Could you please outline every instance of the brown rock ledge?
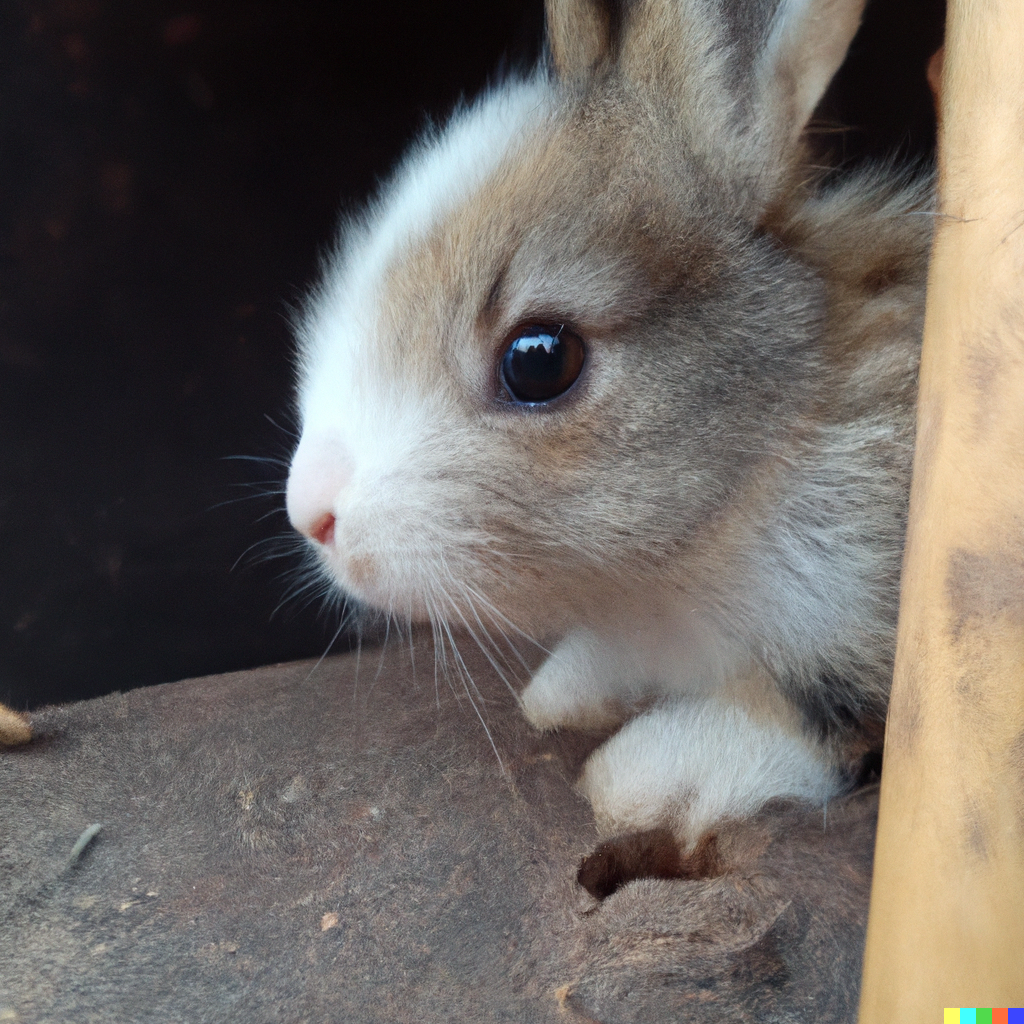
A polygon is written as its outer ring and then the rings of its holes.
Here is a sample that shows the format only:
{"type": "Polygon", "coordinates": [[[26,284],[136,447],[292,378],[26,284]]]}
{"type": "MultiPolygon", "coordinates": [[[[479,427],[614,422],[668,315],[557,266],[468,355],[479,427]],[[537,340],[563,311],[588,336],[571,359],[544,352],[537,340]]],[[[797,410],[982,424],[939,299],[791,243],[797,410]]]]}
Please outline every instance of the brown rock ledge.
{"type": "Polygon", "coordinates": [[[854,1021],[877,797],[870,788],[816,812],[781,806],[719,833],[722,874],[710,879],[630,881],[599,904],[575,883],[578,865],[599,841],[586,805],[573,791],[573,779],[597,738],[571,734],[537,735],[524,723],[510,693],[481,657],[462,644],[494,747],[459,683],[436,682],[431,647],[418,640],[413,659],[407,644],[353,656],[279,666],[132,691],[36,713],[32,744],[0,752],[0,1021],[11,1022],[324,1022],[460,1024],[464,1022],[741,1022],[854,1021]],[[75,843],[94,823],[101,826],[70,863],[75,843]]]}

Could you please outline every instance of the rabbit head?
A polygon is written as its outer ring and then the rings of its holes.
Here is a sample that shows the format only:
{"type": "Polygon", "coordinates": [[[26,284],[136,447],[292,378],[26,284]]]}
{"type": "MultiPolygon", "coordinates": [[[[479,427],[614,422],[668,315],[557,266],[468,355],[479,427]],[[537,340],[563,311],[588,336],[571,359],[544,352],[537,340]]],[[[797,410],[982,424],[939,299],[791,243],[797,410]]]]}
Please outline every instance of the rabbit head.
{"type": "Polygon", "coordinates": [[[341,591],[366,605],[414,620],[501,618],[533,633],[564,630],[630,594],[640,597],[677,584],[691,552],[813,400],[825,300],[821,282],[773,237],[769,225],[798,193],[805,170],[802,131],[856,30],[863,0],[634,0],[548,0],[549,59],[532,76],[502,84],[420,141],[368,211],[348,223],[300,320],[298,402],[302,427],[287,487],[287,511],[341,591]]]}

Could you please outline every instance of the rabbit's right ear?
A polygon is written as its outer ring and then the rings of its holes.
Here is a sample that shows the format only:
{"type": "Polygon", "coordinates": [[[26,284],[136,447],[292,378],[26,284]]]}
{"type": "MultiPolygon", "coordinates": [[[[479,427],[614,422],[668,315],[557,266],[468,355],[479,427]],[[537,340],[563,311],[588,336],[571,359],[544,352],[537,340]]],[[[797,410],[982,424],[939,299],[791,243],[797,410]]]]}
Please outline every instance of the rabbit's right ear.
{"type": "Polygon", "coordinates": [[[848,48],[859,26],[865,0],[779,0],[764,45],[755,65],[756,115],[764,129],[775,134],[775,144],[781,154],[792,148],[844,58],[848,48]]]}
{"type": "Polygon", "coordinates": [[[614,59],[619,21],[619,7],[616,0],[545,0],[548,46],[555,71],[563,81],[581,81],[614,59]]]}
{"type": "MultiPolygon", "coordinates": [[[[705,156],[735,188],[737,209],[755,218],[769,206],[804,157],[800,137],[857,32],[865,0],[621,0],[621,7],[608,0],[616,13],[613,60],[616,73],[671,111],[665,132],[677,127],[688,133],[688,145],[705,156]]],[[[601,6],[594,0],[559,0],[569,7],[588,11],[592,20],[601,6]]]]}

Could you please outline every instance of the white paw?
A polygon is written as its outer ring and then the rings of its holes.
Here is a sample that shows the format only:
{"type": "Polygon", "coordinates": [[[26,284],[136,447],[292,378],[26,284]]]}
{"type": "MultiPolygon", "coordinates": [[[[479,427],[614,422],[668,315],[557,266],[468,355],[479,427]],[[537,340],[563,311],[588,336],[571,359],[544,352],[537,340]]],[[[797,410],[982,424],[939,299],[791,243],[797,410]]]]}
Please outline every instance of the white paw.
{"type": "Polygon", "coordinates": [[[753,715],[739,706],[715,700],[665,702],[633,720],[588,758],[579,787],[592,804],[599,830],[605,834],[669,827],[683,844],[690,845],[721,820],[751,815],[772,798],[792,798],[822,805],[839,792],[843,781],[824,749],[797,729],[753,715]]]}
{"type": "Polygon", "coordinates": [[[546,730],[567,727],[582,729],[599,729],[616,725],[626,717],[626,702],[631,692],[628,683],[628,672],[620,660],[591,633],[580,631],[568,635],[554,650],[538,670],[519,697],[527,720],[537,728],[546,730]]]}

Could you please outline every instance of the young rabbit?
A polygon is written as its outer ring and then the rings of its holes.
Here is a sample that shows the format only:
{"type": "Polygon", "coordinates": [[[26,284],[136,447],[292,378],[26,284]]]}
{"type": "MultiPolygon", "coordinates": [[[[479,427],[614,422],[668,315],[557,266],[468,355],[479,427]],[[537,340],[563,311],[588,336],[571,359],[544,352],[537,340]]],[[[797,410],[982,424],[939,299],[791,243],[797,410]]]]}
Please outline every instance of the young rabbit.
{"type": "Polygon", "coordinates": [[[685,849],[725,818],[749,814],[774,797],[825,802],[850,783],[855,759],[880,740],[893,654],[898,583],[913,440],[915,390],[927,247],[929,187],[874,170],[823,187],[809,168],[802,132],[858,26],[862,0],[547,0],[549,59],[532,76],[500,85],[418,144],[376,202],[347,228],[299,324],[301,433],[287,487],[287,512],[345,595],[406,621],[430,620],[492,636],[530,635],[552,647],[520,698],[527,717],[539,728],[624,726],[590,757],[580,783],[604,832],[669,827],[685,849]]]}

